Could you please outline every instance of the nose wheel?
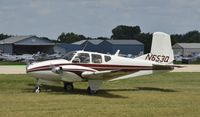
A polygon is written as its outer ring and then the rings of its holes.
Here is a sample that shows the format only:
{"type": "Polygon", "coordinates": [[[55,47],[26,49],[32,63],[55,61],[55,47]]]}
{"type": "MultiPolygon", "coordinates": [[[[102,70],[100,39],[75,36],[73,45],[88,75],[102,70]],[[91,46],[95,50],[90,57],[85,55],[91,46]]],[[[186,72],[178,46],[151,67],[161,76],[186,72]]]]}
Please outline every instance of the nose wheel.
{"type": "Polygon", "coordinates": [[[33,91],[33,92],[38,93],[40,93],[41,92],[39,79],[37,79],[37,84],[33,91]]]}
{"type": "Polygon", "coordinates": [[[38,85],[36,88],[35,86],[34,92],[36,93],[40,93],[41,91],[40,87],[38,85]]]}

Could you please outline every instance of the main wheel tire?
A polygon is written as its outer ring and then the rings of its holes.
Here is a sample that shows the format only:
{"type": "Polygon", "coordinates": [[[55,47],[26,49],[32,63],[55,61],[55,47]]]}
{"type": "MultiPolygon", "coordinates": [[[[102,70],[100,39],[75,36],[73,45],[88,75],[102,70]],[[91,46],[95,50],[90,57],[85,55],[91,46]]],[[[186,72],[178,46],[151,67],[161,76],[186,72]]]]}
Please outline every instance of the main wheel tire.
{"type": "Polygon", "coordinates": [[[66,91],[70,91],[74,89],[73,84],[74,83],[64,83],[64,88],[66,91]]]}
{"type": "Polygon", "coordinates": [[[89,86],[87,89],[88,94],[93,95],[91,94],[96,94],[98,92],[95,90],[91,90],[91,88],[89,86]]]}

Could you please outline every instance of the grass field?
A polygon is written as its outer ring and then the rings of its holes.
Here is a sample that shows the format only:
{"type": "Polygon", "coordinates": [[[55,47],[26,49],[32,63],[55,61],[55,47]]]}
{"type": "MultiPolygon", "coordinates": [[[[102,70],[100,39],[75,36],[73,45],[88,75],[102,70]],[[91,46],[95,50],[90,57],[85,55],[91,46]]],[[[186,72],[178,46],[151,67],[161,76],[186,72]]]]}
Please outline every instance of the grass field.
{"type": "Polygon", "coordinates": [[[146,76],[133,79],[128,79],[119,81],[109,82],[105,82],[97,95],[88,96],[86,90],[87,86],[87,83],[75,83],[76,89],[72,92],[69,93],[65,92],[61,86],[48,86],[42,87],[42,93],[38,94],[32,93],[32,90],[34,86],[35,80],[31,77],[27,75],[0,75],[0,116],[7,117],[7,116],[14,117],[32,117],[30,116],[39,117],[58,117],[72,117],[76,116],[87,117],[152,117],[200,117],[200,73],[165,73],[163,74],[146,76]]]}
{"type": "Polygon", "coordinates": [[[26,65],[26,63],[22,62],[17,62],[5,61],[0,61],[0,65],[26,65]]]}

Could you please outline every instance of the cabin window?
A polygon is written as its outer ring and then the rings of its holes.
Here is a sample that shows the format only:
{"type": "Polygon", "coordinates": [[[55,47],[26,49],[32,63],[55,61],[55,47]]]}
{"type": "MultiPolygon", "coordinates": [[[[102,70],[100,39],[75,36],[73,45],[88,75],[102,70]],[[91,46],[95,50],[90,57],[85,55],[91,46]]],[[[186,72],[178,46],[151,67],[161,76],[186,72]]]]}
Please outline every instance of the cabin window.
{"type": "Polygon", "coordinates": [[[90,63],[90,57],[88,53],[78,53],[78,55],[76,56],[72,62],[75,63],[90,63]]]}
{"type": "Polygon", "coordinates": [[[95,63],[102,63],[102,59],[101,55],[96,54],[92,54],[92,62],[95,63]]]}
{"type": "Polygon", "coordinates": [[[105,62],[107,62],[111,60],[111,57],[109,56],[104,56],[105,62]]]}

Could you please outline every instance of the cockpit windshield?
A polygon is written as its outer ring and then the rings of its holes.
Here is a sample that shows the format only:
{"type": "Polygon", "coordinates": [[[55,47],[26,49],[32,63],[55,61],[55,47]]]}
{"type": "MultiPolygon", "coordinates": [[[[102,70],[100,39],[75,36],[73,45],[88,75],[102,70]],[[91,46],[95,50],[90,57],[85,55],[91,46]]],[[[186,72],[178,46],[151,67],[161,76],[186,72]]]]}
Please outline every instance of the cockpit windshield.
{"type": "Polygon", "coordinates": [[[62,58],[68,60],[68,61],[72,61],[71,60],[76,53],[76,51],[73,51],[69,52],[62,58]]]}

